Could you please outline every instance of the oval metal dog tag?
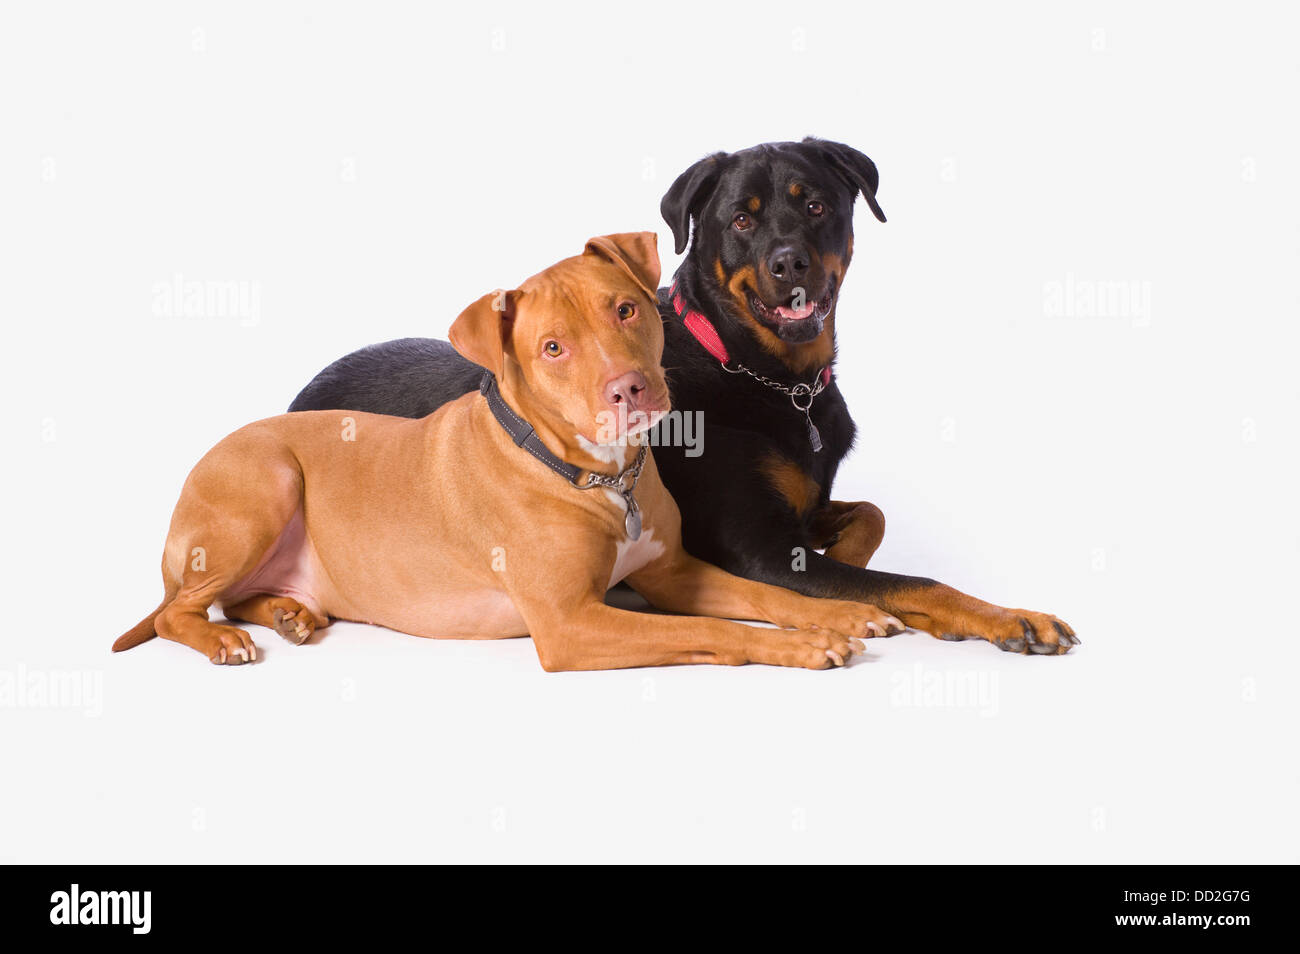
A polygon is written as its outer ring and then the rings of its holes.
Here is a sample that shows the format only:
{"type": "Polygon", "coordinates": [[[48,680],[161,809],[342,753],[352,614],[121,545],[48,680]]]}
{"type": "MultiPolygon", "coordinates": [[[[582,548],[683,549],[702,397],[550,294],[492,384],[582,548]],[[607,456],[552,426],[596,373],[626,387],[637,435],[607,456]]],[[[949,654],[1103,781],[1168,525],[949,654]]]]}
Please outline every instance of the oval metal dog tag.
{"type": "Polygon", "coordinates": [[[626,497],[627,511],[625,519],[625,528],[628,538],[633,541],[639,540],[642,530],[642,521],[639,508],[631,494],[626,497]]]}

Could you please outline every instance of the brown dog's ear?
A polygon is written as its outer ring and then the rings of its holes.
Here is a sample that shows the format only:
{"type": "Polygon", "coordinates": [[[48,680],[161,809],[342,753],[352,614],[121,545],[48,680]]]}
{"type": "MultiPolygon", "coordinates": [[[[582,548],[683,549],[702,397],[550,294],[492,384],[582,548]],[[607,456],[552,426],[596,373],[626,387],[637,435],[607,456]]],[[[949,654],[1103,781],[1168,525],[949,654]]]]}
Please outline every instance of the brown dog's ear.
{"type": "Polygon", "coordinates": [[[523,293],[517,290],[506,291],[498,289],[474,302],[459,315],[448,332],[448,338],[455,349],[465,358],[487,369],[500,379],[503,372],[505,344],[516,316],[519,300],[523,293]]]}
{"type": "Polygon", "coordinates": [[[661,268],[657,247],[657,235],[653,231],[615,234],[592,238],[586,244],[583,254],[594,254],[613,262],[626,272],[646,293],[652,302],[657,300],[657,289],[661,274],[661,268]]]}
{"type": "Polygon", "coordinates": [[[856,149],[841,143],[818,139],[814,137],[806,137],[802,143],[817,147],[835,169],[853,186],[863,195],[876,218],[883,223],[887,219],[876,199],[879,177],[877,167],[871,159],[856,149]]]}

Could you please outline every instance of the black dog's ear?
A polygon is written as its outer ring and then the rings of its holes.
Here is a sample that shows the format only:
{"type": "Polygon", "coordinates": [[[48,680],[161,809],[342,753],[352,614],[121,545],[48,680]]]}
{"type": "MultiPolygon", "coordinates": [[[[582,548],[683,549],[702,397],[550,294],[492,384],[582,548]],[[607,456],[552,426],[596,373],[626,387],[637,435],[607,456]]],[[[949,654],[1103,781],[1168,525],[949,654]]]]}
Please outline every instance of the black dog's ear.
{"type": "Polygon", "coordinates": [[[803,143],[818,147],[834,167],[854,186],[860,191],[878,220],[883,223],[886,218],[876,199],[879,180],[878,169],[871,159],[861,152],[844,144],[811,137],[804,138],[803,143]]]}
{"type": "Polygon", "coordinates": [[[677,178],[661,201],[661,214],[672,230],[674,238],[675,252],[680,255],[686,248],[689,240],[691,216],[698,214],[716,181],[720,170],[721,162],[727,154],[723,152],[718,152],[695,163],[677,178]]]}

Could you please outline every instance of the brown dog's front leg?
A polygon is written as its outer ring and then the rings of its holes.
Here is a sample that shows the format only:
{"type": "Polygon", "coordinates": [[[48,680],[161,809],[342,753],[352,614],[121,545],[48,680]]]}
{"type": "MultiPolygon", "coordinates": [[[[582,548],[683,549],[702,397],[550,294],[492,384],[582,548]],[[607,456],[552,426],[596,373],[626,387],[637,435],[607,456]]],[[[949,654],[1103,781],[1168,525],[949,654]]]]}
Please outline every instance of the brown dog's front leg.
{"type": "Polygon", "coordinates": [[[854,639],[894,635],[905,628],[902,622],[875,606],[867,603],[809,597],[788,589],[738,577],[679,550],[675,555],[654,562],[628,578],[628,583],[657,608],[672,612],[731,618],[763,620],[780,626],[826,629],[854,639]]]}
{"type": "Polygon", "coordinates": [[[595,601],[570,614],[544,613],[542,619],[528,621],[541,664],[548,672],[616,669],[685,664],[741,665],[749,662],[797,668],[824,669],[839,665],[861,647],[851,638],[824,630],[797,630],[760,628],[722,619],[681,616],[664,616],[622,610],[595,601]]]}

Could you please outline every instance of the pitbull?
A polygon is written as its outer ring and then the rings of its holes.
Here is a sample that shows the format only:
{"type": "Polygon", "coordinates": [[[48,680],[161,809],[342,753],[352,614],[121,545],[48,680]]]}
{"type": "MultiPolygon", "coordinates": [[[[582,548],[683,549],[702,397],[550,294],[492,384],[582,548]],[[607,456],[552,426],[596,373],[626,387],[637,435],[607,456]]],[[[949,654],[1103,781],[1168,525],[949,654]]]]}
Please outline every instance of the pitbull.
{"type": "Polygon", "coordinates": [[[218,443],[189,474],[172,518],[161,562],[165,594],[160,606],[114,644],[119,652],[159,635],[191,647],[219,665],[255,663],[259,653],[248,631],[208,621],[208,607],[217,603],[229,618],[266,626],[299,644],[334,619],[368,622],[426,638],[495,638],[531,635],[546,671],[607,669],[685,663],[759,663],[817,669],[839,666],[864,647],[861,639],[901,632],[902,622],[869,603],[812,597],[729,574],[684,552],[679,510],[665,488],[642,436],[670,409],[661,361],[665,336],[655,297],[661,270],[653,232],[594,237],[583,250],[509,290],[487,294],[460,313],[449,334],[452,347],[483,371],[479,387],[419,420],[336,410],[286,414],[247,425],[218,443]],[[605,605],[606,590],[623,580],[668,616],[638,613],[605,605]],[[750,627],[733,619],[765,620],[781,628],[750,627]]]}

